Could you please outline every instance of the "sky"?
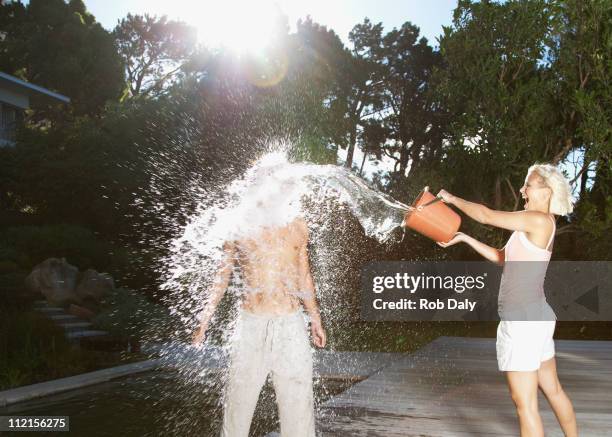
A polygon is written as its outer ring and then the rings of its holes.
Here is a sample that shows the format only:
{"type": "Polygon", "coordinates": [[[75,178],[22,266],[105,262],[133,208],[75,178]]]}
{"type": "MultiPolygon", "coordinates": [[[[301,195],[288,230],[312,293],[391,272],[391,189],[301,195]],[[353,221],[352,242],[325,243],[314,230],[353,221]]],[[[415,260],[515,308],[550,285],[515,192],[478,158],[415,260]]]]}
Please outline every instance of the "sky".
{"type": "Polygon", "coordinates": [[[442,25],[450,25],[452,18],[452,12],[456,5],[457,0],[308,0],[225,0],[219,1],[199,0],[84,0],[88,9],[104,27],[110,30],[116,25],[118,20],[126,16],[128,12],[141,14],[166,15],[172,19],[178,19],[194,26],[198,29],[199,38],[202,42],[218,40],[220,34],[233,32],[241,27],[241,23],[254,17],[265,19],[266,12],[276,5],[288,16],[290,25],[294,26],[298,19],[310,15],[314,21],[334,30],[344,42],[348,44],[348,34],[354,25],[360,23],[367,16],[374,23],[382,22],[387,31],[400,26],[408,20],[420,27],[422,36],[426,36],[431,46],[437,46],[436,38],[442,33],[442,25]]]}

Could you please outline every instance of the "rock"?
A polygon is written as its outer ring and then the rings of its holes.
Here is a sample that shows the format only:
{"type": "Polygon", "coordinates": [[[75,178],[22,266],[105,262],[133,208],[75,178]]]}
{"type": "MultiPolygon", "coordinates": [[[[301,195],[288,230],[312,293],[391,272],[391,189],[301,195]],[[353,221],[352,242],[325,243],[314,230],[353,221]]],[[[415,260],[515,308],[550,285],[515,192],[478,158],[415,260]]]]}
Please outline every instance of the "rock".
{"type": "Polygon", "coordinates": [[[81,274],[80,279],[76,288],[76,293],[81,300],[82,301],[92,302],[97,304],[111,291],[114,289],[114,281],[111,275],[107,273],[100,273],[93,269],[89,269],[81,274]]]}
{"type": "Polygon", "coordinates": [[[64,305],[73,302],[79,303],[80,299],[75,291],[78,272],[78,268],[67,263],[65,258],[50,258],[34,267],[33,271],[26,277],[25,283],[26,287],[30,292],[43,294],[49,302],[58,305],[64,305]]]}

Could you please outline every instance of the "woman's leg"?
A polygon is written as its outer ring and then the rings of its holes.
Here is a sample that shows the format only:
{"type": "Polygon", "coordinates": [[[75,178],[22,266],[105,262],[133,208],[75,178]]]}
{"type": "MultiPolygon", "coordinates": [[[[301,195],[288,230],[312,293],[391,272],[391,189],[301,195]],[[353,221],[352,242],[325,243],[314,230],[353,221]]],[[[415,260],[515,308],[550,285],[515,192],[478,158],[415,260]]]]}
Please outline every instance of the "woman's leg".
{"type": "Polygon", "coordinates": [[[542,421],[538,409],[538,371],[507,371],[506,375],[512,399],[515,403],[519,419],[521,437],[544,437],[542,421]]]}
{"type": "Polygon", "coordinates": [[[574,437],[578,435],[577,430],[577,426],[575,413],[572,404],[570,400],[562,388],[557,375],[556,362],[554,358],[541,362],[541,366],[538,372],[538,382],[539,386],[549,402],[559,422],[566,437],[574,437]]]}

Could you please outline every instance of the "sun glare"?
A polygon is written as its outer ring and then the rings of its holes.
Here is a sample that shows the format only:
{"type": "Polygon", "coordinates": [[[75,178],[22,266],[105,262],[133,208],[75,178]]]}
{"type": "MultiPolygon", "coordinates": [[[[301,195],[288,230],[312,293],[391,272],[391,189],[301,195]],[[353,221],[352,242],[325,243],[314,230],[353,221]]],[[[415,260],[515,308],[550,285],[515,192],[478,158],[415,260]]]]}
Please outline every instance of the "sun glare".
{"type": "Polygon", "coordinates": [[[222,0],[214,2],[205,2],[203,6],[195,6],[199,3],[194,3],[189,14],[193,24],[197,29],[199,42],[212,47],[223,47],[241,53],[250,53],[263,51],[271,41],[273,35],[275,20],[279,13],[278,9],[272,1],[238,0],[222,0]]]}

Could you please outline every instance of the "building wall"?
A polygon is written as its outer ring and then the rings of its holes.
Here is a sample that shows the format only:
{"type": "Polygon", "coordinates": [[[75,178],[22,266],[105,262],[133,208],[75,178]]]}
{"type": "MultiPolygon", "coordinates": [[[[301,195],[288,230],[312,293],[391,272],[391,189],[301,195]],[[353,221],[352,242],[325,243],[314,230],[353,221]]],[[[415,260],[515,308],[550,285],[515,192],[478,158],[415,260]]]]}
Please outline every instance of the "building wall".
{"type": "Polygon", "coordinates": [[[5,103],[18,108],[23,109],[29,109],[29,99],[28,95],[16,92],[16,91],[7,87],[0,86],[0,103],[5,103]]]}
{"type": "Polygon", "coordinates": [[[4,103],[0,101],[0,147],[5,146],[11,146],[15,144],[15,137],[17,126],[23,114],[23,109],[4,103]]]}

